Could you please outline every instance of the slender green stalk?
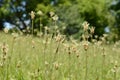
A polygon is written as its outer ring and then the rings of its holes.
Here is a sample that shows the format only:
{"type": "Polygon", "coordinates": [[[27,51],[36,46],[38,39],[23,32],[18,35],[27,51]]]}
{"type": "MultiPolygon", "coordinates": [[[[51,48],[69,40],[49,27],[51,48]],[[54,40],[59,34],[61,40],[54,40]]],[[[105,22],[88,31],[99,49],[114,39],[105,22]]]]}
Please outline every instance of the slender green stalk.
{"type": "Polygon", "coordinates": [[[85,60],[85,69],[86,67],[85,74],[85,80],[87,80],[88,74],[88,65],[87,67],[88,61],[88,55],[86,50],[85,52],[86,55],[85,60]]]}
{"type": "Polygon", "coordinates": [[[68,48],[68,55],[69,63],[68,74],[69,80],[71,80],[71,69],[70,71],[71,65],[70,66],[71,62],[71,54],[70,45],[68,48]]]}
{"type": "Polygon", "coordinates": [[[44,58],[43,56],[44,59],[44,63],[45,61],[46,51],[47,45],[47,41],[48,41],[46,36],[45,40],[43,52],[44,58]]]}
{"type": "Polygon", "coordinates": [[[104,66],[105,60],[105,56],[103,56],[102,65],[102,79],[104,80],[104,66]]]}
{"type": "Polygon", "coordinates": [[[103,49],[102,60],[102,80],[104,80],[105,76],[104,74],[105,64],[105,56],[106,58],[105,53],[104,47],[103,49]]]}
{"type": "Polygon", "coordinates": [[[12,56],[13,52],[13,50],[15,38],[13,38],[11,48],[11,55],[9,56],[12,56]]]}
{"type": "Polygon", "coordinates": [[[118,80],[116,78],[116,70],[114,73],[114,80],[118,80]]]}
{"type": "Polygon", "coordinates": [[[53,58],[51,64],[51,70],[50,68],[51,72],[51,75],[50,73],[51,80],[52,80],[53,72],[53,65],[52,65],[55,60],[56,62],[57,53],[58,55],[60,44],[60,40],[57,45],[57,47],[53,56],[53,58]]]}
{"type": "Polygon", "coordinates": [[[43,53],[43,57],[44,67],[44,79],[46,79],[46,65],[45,67],[46,55],[47,45],[48,39],[46,34],[45,39],[45,41],[43,53]]]}
{"type": "Polygon", "coordinates": [[[40,32],[42,32],[42,28],[41,17],[40,18],[40,32]]]}
{"type": "Polygon", "coordinates": [[[117,80],[117,73],[118,65],[116,61],[113,69],[114,71],[114,80],[117,80]]]}
{"type": "Polygon", "coordinates": [[[6,64],[6,70],[7,68],[6,72],[6,76],[7,74],[6,80],[8,80],[9,70],[10,70],[10,66],[12,59],[13,51],[15,39],[17,37],[13,37],[12,40],[11,51],[9,57],[9,59],[6,64]]]}
{"type": "Polygon", "coordinates": [[[22,59],[21,50],[21,43],[22,45],[21,41],[21,37],[19,37],[19,43],[18,41],[19,48],[19,52],[18,52],[20,60],[22,59]]]}
{"type": "Polygon", "coordinates": [[[32,18],[32,35],[34,35],[34,22],[32,18]]]}

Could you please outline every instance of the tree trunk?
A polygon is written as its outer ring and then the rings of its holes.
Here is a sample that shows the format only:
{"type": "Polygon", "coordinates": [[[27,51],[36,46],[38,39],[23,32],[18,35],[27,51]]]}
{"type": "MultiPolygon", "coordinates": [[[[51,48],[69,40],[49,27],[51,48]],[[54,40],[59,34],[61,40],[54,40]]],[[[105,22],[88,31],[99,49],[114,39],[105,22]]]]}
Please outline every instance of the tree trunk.
{"type": "Polygon", "coordinates": [[[3,22],[4,21],[0,20],[0,30],[4,29],[3,28],[3,22]]]}

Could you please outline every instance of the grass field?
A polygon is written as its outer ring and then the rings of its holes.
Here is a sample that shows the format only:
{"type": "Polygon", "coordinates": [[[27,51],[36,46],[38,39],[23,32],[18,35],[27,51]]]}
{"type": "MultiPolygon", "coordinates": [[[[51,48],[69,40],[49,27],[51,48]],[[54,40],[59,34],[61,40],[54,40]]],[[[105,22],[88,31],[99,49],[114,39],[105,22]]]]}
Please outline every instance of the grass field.
{"type": "Polygon", "coordinates": [[[29,35],[25,36],[21,35],[23,36],[17,35],[15,32],[13,35],[0,32],[0,80],[120,80],[120,42],[116,42],[114,45],[102,44],[98,41],[97,40],[94,44],[90,43],[88,45],[84,45],[83,46],[84,42],[77,41],[72,39],[68,41],[61,35],[56,36],[55,38],[51,38],[51,35],[47,35],[39,37],[33,37],[29,35]]]}

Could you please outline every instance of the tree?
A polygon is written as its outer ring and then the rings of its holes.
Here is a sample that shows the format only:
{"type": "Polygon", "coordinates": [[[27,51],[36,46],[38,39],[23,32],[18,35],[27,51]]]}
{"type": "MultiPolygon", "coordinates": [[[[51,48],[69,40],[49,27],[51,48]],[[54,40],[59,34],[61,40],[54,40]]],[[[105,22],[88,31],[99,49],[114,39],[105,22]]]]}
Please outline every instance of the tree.
{"type": "MultiPolygon", "coordinates": [[[[44,25],[42,26],[48,25],[52,22],[50,21],[49,20],[49,15],[48,15],[51,10],[55,12],[59,17],[58,24],[60,27],[61,29],[61,26],[64,26],[65,28],[64,32],[63,30],[62,32],[67,35],[73,35],[74,33],[75,37],[76,37],[80,36],[83,31],[82,30],[82,25],[81,25],[84,21],[88,21],[89,24],[90,22],[90,26],[92,26],[96,27],[95,32],[95,34],[101,36],[104,32],[105,34],[105,30],[104,30],[106,26],[110,26],[112,22],[113,25],[115,23],[110,21],[114,18],[110,16],[110,13],[108,9],[109,4],[111,0],[73,0],[75,1],[71,0],[0,0],[0,25],[1,26],[0,28],[4,28],[3,27],[4,22],[9,22],[9,23],[14,25],[18,27],[19,28],[25,29],[27,26],[31,26],[30,21],[30,17],[29,13],[32,11],[34,11],[37,13],[40,9],[44,14],[42,17],[36,16],[34,22],[35,24],[33,25],[37,28],[39,28],[41,23],[44,25]],[[27,25],[26,21],[30,22],[27,25]],[[41,22],[40,20],[41,18],[41,22]]],[[[119,19],[116,19],[118,22],[119,24],[119,19]]],[[[119,11],[117,13],[119,16],[119,11]]]]}
{"type": "Polygon", "coordinates": [[[95,1],[91,0],[78,0],[78,4],[81,5],[79,7],[79,11],[82,16],[84,19],[85,20],[89,22],[91,26],[97,27],[95,29],[95,34],[100,36],[101,35],[104,33],[105,33],[105,27],[109,25],[109,21],[108,16],[110,16],[108,9],[108,5],[110,4],[107,4],[106,0],[93,0],[95,1]]]}
{"type": "Polygon", "coordinates": [[[9,8],[10,6],[9,2],[11,1],[7,0],[0,0],[0,31],[3,27],[3,23],[6,19],[8,21],[10,19],[7,19],[10,12],[9,8]]]}
{"type": "MultiPolygon", "coordinates": [[[[58,15],[60,15],[60,21],[65,23],[67,28],[66,29],[67,32],[65,33],[74,34],[73,31],[74,33],[74,28],[76,31],[77,28],[77,31],[75,33],[76,34],[82,32],[81,25],[82,22],[83,24],[83,21],[86,21],[91,24],[89,25],[92,26],[96,27],[95,32],[95,34],[101,36],[104,32],[105,34],[105,29],[111,22],[109,21],[110,17],[109,19],[110,16],[111,18],[110,13],[108,9],[108,6],[110,2],[110,0],[108,0],[108,2],[104,0],[75,0],[73,1],[69,0],[65,1],[63,0],[60,2],[64,4],[62,5],[58,3],[58,5],[56,5],[56,10],[58,15]]],[[[80,37],[80,34],[79,35],[80,37]]]]}
{"type": "Polygon", "coordinates": [[[14,25],[19,28],[25,29],[25,28],[29,25],[25,23],[27,22],[25,21],[30,20],[30,15],[28,14],[32,11],[36,10],[36,9],[38,5],[38,4],[49,5],[50,1],[48,0],[0,0],[0,8],[1,6],[0,11],[0,27],[1,25],[0,29],[2,29],[4,27],[4,23],[7,22],[14,25]]]}
{"type": "Polygon", "coordinates": [[[112,39],[117,40],[119,40],[120,38],[119,34],[120,36],[120,9],[119,4],[120,6],[120,0],[114,1],[116,0],[114,0],[111,5],[109,9],[110,9],[111,13],[115,20],[113,25],[112,23],[111,30],[112,39]]]}

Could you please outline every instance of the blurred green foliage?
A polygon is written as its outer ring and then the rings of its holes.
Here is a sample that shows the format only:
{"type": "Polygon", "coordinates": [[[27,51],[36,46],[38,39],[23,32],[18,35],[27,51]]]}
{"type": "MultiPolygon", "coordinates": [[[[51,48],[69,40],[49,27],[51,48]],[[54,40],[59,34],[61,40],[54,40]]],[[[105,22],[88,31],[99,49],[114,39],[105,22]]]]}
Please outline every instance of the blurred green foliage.
{"type": "Polygon", "coordinates": [[[109,27],[110,31],[109,34],[114,36],[110,36],[110,39],[115,40],[120,39],[120,10],[119,6],[120,2],[114,1],[117,3],[113,5],[113,0],[74,0],[0,0],[0,29],[1,29],[6,26],[2,25],[6,22],[7,22],[14,25],[18,28],[22,30],[28,28],[26,27],[31,27],[31,23],[30,14],[31,11],[35,11],[36,15],[34,22],[34,27],[39,30],[41,26],[43,31],[44,30],[44,26],[52,27],[53,26],[53,22],[50,18],[49,12],[52,11],[56,13],[54,14],[57,14],[59,18],[57,22],[56,23],[62,33],[68,35],[68,36],[73,35],[75,39],[76,38],[80,38],[80,37],[83,32],[82,28],[82,24],[84,21],[88,21],[89,24],[90,22],[90,26],[92,26],[96,27],[95,30],[95,35],[101,36],[102,34],[106,33],[105,30],[106,27],[109,27]],[[41,16],[37,15],[37,13],[40,9],[43,13],[43,15],[41,16]],[[25,22],[29,21],[28,22],[28,23],[25,22]]]}
{"type": "Polygon", "coordinates": [[[119,40],[120,38],[120,0],[115,0],[109,8],[111,12],[114,19],[114,22],[110,28],[111,28],[111,32],[112,40],[117,40],[115,39],[119,40]]]}

